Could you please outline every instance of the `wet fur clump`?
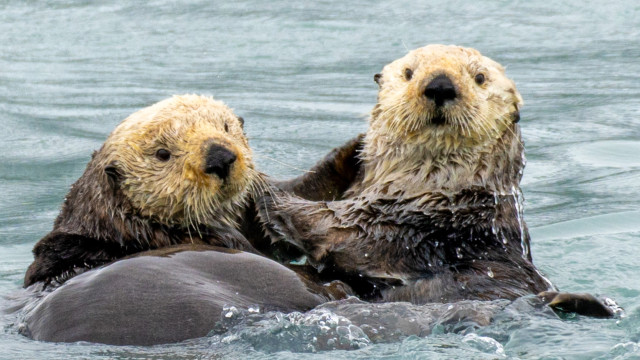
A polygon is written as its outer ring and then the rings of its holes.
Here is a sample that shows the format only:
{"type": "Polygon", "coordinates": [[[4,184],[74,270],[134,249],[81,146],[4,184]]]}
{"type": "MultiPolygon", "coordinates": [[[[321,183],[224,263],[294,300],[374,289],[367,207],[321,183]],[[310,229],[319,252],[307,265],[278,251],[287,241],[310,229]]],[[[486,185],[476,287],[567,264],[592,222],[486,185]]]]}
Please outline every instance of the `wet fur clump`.
{"type": "Polygon", "coordinates": [[[455,46],[431,45],[413,51],[388,65],[374,78],[379,85],[378,101],[371,114],[369,128],[363,140],[358,173],[351,185],[337,201],[310,201],[280,192],[266,194],[260,205],[263,219],[269,218],[267,231],[274,240],[284,240],[303,250],[309,261],[329,277],[345,279],[363,298],[372,300],[407,301],[418,303],[480,299],[513,298],[546,290],[553,286],[536,270],[531,260],[528,229],[522,218],[520,182],[525,162],[518,121],[522,100],[513,82],[506,77],[502,66],[472,49],[455,46]]]}
{"type": "Polygon", "coordinates": [[[61,282],[77,273],[136,252],[184,243],[200,243],[252,250],[251,246],[235,228],[249,192],[259,183],[260,177],[253,164],[251,151],[244,133],[242,120],[221,102],[203,96],[185,95],[170,98],[132,114],[113,131],[100,149],[94,153],[84,173],[72,186],[51,231],[34,246],[35,259],[28,269],[25,278],[25,287],[40,281],[47,284],[53,281],[61,282]],[[222,176],[207,170],[222,152],[234,160],[222,176]]]}

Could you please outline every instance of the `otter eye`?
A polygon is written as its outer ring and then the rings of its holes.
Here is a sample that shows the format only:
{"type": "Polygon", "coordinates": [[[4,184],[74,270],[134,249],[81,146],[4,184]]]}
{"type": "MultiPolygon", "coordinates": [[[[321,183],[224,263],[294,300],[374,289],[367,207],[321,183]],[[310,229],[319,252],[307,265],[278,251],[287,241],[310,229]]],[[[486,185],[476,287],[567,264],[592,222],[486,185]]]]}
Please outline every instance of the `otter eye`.
{"type": "Polygon", "coordinates": [[[155,155],[157,159],[161,160],[162,161],[167,161],[169,160],[171,155],[170,151],[160,148],[162,149],[158,149],[155,155]]]}
{"type": "Polygon", "coordinates": [[[411,79],[413,75],[413,71],[411,69],[407,68],[404,71],[404,75],[406,80],[411,80],[411,79]]]}
{"type": "Polygon", "coordinates": [[[225,122],[224,127],[225,132],[229,133],[227,132],[229,132],[228,124],[226,123],[225,122]]]}
{"type": "Polygon", "coordinates": [[[485,78],[484,74],[480,73],[474,76],[476,77],[474,78],[475,82],[479,85],[481,85],[485,82],[485,78]]]}

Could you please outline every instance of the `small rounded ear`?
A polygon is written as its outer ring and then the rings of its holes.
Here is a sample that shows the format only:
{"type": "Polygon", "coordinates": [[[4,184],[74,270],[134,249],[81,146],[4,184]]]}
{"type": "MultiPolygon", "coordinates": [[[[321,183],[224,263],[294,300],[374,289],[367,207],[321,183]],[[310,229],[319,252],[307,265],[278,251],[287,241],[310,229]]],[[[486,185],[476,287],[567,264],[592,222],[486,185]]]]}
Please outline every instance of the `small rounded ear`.
{"type": "Polygon", "coordinates": [[[511,114],[513,123],[518,123],[520,120],[520,113],[519,111],[523,104],[523,100],[520,94],[516,88],[515,89],[515,85],[513,85],[513,87],[507,91],[513,95],[513,99],[512,99],[514,103],[515,111],[511,114]]]}
{"type": "Polygon", "coordinates": [[[245,122],[243,118],[239,116],[237,116],[238,121],[239,121],[242,128],[244,127],[244,124],[245,122]]]}
{"type": "Polygon", "coordinates": [[[376,83],[380,86],[382,85],[382,74],[380,73],[376,73],[378,74],[375,74],[373,78],[376,83]]]}
{"type": "Polygon", "coordinates": [[[117,163],[115,161],[105,166],[104,171],[107,176],[107,180],[110,187],[114,190],[118,188],[120,180],[122,175],[119,170],[117,166],[117,163]]]}
{"type": "Polygon", "coordinates": [[[520,115],[519,110],[514,111],[516,112],[511,113],[512,121],[514,123],[518,123],[520,120],[520,115]]]}

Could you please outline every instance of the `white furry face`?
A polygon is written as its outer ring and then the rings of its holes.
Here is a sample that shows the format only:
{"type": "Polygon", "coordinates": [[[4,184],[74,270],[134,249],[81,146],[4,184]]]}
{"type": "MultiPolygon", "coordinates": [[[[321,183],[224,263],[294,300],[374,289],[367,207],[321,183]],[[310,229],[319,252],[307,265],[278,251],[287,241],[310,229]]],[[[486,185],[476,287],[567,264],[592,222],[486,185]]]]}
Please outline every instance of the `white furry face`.
{"type": "Polygon", "coordinates": [[[409,193],[416,194],[445,189],[455,191],[468,186],[484,186],[496,189],[509,188],[520,178],[512,172],[518,173],[522,166],[522,145],[517,121],[522,100],[513,82],[507,78],[501,65],[472,49],[455,46],[431,45],[415,50],[384,67],[382,73],[374,77],[379,86],[378,102],[372,111],[363,151],[360,156],[364,163],[365,173],[362,185],[352,193],[365,189],[369,192],[397,197],[409,193]]]}
{"type": "Polygon", "coordinates": [[[522,100],[513,82],[507,78],[501,65],[472,49],[455,46],[431,45],[411,51],[405,56],[385,66],[381,74],[375,77],[380,87],[378,102],[372,113],[371,125],[372,129],[386,129],[389,136],[417,138],[431,137],[439,138],[448,150],[455,151],[455,147],[480,144],[500,136],[508,125],[517,120],[517,116],[522,100]],[[454,97],[445,100],[430,98],[426,92],[433,80],[443,76],[450,80],[454,97]]]}
{"type": "Polygon", "coordinates": [[[222,103],[206,97],[191,95],[175,96],[132,114],[117,127],[106,141],[100,155],[104,157],[103,165],[118,176],[117,187],[129,200],[134,208],[143,216],[157,219],[163,223],[184,225],[220,222],[228,224],[234,221],[232,208],[243,201],[247,189],[256,178],[251,151],[242,128],[242,120],[222,103]],[[235,158],[228,169],[228,174],[221,176],[206,171],[207,158],[213,145],[221,147],[235,158]]]}

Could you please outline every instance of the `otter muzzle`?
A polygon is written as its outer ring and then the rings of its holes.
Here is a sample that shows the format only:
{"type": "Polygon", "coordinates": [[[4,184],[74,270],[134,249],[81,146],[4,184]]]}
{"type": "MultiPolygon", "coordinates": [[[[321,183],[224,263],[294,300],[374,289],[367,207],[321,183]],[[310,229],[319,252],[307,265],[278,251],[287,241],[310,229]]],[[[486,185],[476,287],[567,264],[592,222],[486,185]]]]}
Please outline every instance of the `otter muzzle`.
{"type": "Polygon", "coordinates": [[[221,180],[225,180],[229,174],[230,168],[237,158],[236,154],[221,145],[214,144],[209,147],[207,152],[204,172],[208,174],[216,174],[221,180]]]}
{"type": "Polygon", "coordinates": [[[424,91],[424,95],[429,99],[433,100],[438,107],[442,106],[448,100],[452,100],[457,97],[457,93],[454,85],[450,79],[445,75],[439,75],[431,80],[427,85],[424,91]]]}

